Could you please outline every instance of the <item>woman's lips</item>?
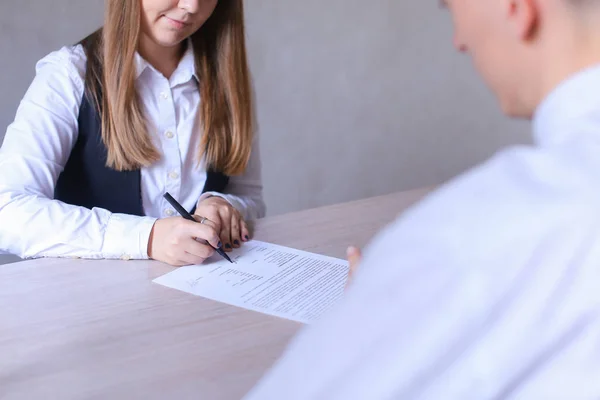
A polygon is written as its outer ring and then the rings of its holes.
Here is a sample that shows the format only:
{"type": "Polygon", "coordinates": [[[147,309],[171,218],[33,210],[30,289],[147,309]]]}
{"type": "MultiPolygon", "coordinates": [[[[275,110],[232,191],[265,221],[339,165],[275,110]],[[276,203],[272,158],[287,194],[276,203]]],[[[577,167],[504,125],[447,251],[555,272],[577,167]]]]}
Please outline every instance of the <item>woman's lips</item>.
{"type": "Polygon", "coordinates": [[[164,16],[170,25],[175,28],[179,30],[180,30],[188,26],[190,24],[176,19],[171,18],[167,16],[164,16]]]}

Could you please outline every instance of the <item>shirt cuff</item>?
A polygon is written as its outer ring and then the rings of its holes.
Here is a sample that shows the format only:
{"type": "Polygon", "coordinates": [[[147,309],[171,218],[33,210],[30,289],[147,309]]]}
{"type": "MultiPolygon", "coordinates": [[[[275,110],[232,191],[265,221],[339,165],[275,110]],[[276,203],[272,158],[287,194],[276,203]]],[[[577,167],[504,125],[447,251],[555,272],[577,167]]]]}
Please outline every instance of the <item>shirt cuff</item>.
{"type": "Polygon", "coordinates": [[[137,259],[148,259],[148,243],[151,231],[157,218],[132,216],[124,214],[112,214],[109,218],[105,232],[102,250],[103,257],[107,259],[113,259],[120,258],[124,260],[137,259]]]}
{"type": "Polygon", "coordinates": [[[244,214],[244,208],[237,198],[235,196],[223,194],[218,192],[207,192],[203,194],[202,194],[199,200],[198,199],[198,204],[204,200],[210,197],[218,197],[222,198],[227,201],[230,205],[237,209],[240,213],[244,214]]]}

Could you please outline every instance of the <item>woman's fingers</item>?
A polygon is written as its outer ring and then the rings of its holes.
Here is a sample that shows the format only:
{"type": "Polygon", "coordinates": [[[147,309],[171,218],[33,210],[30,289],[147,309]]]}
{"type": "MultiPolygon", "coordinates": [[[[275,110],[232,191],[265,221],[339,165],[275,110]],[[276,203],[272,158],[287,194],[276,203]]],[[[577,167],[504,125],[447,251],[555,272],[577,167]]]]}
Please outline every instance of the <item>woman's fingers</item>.
{"type": "Polygon", "coordinates": [[[241,217],[239,213],[233,212],[231,219],[231,234],[232,244],[234,248],[238,248],[242,245],[241,224],[241,217]]]}
{"type": "Polygon", "coordinates": [[[205,199],[198,204],[195,217],[198,221],[202,221],[202,217],[205,217],[212,222],[214,222],[214,227],[218,234],[224,250],[228,252],[236,248],[241,247],[242,243],[250,240],[249,230],[246,223],[239,212],[226,200],[218,196],[214,196],[205,199]]]}
{"type": "Polygon", "coordinates": [[[232,213],[229,207],[224,207],[219,212],[222,223],[221,227],[220,236],[221,240],[223,244],[223,248],[227,253],[233,249],[233,243],[231,235],[231,223],[232,213]]]}
{"type": "Polygon", "coordinates": [[[240,228],[240,232],[242,241],[245,242],[249,241],[250,239],[250,235],[248,226],[244,219],[241,219],[240,228]]]}
{"type": "Polygon", "coordinates": [[[219,248],[222,244],[218,233],[214,227],[214,224],[207,223],[201,224],[190,221],[184,220],[186,223],[182,229],[184,229],[184,236],[181,238],[188,238],[191,240],[198,239],[207,241],[212,247],[219,248]]]}
{"type": "Polygon", "coordinates": [[[206,259],[198,257],[192,254],[186,253],[185,252],[181,254],[180,253],[178,261],[176,262],[176,266],[198,265],[203,263],[206,259]]]}
{"type": "Polygon", "coordinates": [[[184,247],[183,246],[184,253],[180,257],[181,261],[187,262],[185,265],[194,265],[201,264],[207,259],[211,257],[215,252],[212,247],[193,239],[192,239],[183,243],[184,247]]]}
{"type": "Polygon", "coordinates": [[[218,233],[220,229],[219,228],[219,224],[209,218],[203,216],[197,215],[193,215],[194,219],[198,222],[204,225],[206,225],[212,228],[218,233]]]}
{"type": "Polygon", "coordinates": [[[157,220],[153,226],[149,240],[148,249],[148,256],[153,259],[165,262],[169,264],[178,266],[182,265],[199,264],[212,255],[214,251],[211,247],[196,240],[197,239],[208,242],[212,246],[217,248],[221,246],[220,239],[213,225],[209,223],[201,224],[178,217],[157,220]]]}
{"type": "Polygon", "coordinates": [[[204,217],[215,224],[215,229],[220,232],[223,221],[221,220],[220,211],[221,207],[217,204],[209,204],[202,207],[197,207],[194,217],[200,222],[202,219],[204,217]]]}

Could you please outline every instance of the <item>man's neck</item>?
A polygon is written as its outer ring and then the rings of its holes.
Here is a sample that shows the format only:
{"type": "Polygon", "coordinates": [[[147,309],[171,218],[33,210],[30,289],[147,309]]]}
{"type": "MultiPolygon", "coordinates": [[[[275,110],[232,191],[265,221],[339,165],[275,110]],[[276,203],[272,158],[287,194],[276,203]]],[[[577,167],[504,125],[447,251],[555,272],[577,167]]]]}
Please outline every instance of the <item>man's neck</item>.
{"type": "Polygon", "coordinates": [[[596,25],[585,23],[580,20],[575,20],[564,23],[563,29],[556,29],[554,35],[546,40],[548,44],[545,48],[540,59],[541,67],[544,72],[541,76],[539,98],[539,102],[543,101],[553,90],[570,77],[586,69],[596,65],[600,65],[600,14],[597,14],[596,25]]]}

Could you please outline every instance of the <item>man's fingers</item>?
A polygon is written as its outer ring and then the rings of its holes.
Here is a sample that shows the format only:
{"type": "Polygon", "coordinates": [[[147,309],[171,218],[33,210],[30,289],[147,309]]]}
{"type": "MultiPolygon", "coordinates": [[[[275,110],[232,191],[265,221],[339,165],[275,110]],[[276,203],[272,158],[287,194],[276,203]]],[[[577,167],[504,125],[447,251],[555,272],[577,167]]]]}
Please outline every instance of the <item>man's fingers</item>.
{"type": "Polygon", "coordinates": [[[351,246],[347,248],[347,259],[349,264],[349,268],[348,277],[345,286],[347,288],[351,281],[354,273],[357,269],[361,258],[361,253],[359,249],[351,246]]]}
{"type": "Polygon", "coordinates": [[[347,249],[347,257],[349,264],[349,274],[352,275],[357,269],[361,259],[361,253],[359,249],[355,247],[352,246],[347,249]]]}

